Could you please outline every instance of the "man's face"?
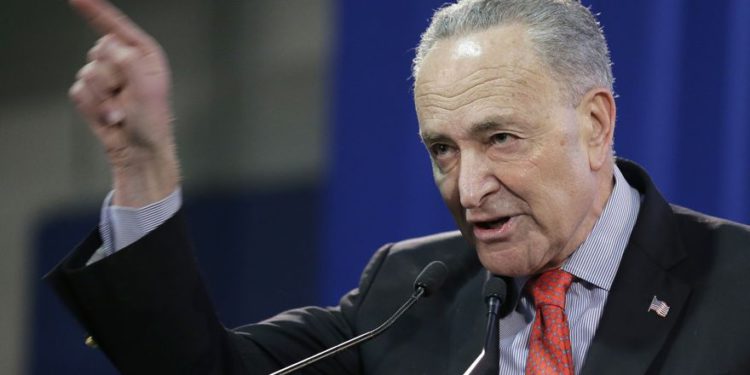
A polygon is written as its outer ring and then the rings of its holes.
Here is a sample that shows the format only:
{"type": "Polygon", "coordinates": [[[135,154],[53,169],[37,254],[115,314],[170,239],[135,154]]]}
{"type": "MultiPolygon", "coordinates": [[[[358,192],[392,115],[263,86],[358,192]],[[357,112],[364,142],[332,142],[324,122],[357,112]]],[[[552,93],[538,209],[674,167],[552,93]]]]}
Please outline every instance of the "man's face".
{"type": "Polygon", "coordinates": [[[513,276],[528,275],[559,266],[585,239],[601,212],[601,194],[597,189],[596,172],[590,166],[590,148],[586,140],[590,132],[585,131],[588,111],[568,102],[542,62],[535,56],[522,26],[513,25],[499,27],[462,37],[439,41],[423,60],[415,85],[415,99],[421,135],[433,161],[434,178],[443,198],[465,237],[475,245],[482,264],[493,273],[513,276]]]}

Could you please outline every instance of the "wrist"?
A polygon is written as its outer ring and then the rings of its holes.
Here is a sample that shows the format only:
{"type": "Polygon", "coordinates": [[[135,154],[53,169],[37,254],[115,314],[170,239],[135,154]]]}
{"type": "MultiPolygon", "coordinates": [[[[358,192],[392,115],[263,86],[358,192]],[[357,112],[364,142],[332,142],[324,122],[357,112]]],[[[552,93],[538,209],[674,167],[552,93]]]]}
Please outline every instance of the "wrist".
{"type": "Polygon", "coordinates": [[[168,196],[176,190],[180,182],[179,163],[172,145],[161,151],[156,152],[152,155],[125,163],[120,163],[112,166],[114,194],[112,203],[117,206],[138,208],[157,202],[168,196]]]}

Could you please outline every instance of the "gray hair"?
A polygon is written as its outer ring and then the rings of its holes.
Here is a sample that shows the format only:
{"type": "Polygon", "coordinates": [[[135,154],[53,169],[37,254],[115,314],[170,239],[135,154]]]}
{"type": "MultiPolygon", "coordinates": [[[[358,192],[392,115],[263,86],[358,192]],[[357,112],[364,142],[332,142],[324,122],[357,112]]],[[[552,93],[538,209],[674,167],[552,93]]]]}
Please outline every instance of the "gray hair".
{"type": "Polygon", "coordinates": [[[496,26],[514,24],[525,25],[537,56],[547,64],[555,78],[563,84],[562,89],[567,91],[568,100],[576,104],[589,89],[596,87],[604,87],[613,91],[613,78],[609,52],[603,32],[594,15],[577,0],[460,0],[455,4],[447,5],[436,11],[427,30],[422,34],[413,63],[412,73],[416,81],[422,61],[437,41],[455,36],[461,36],[485,30],[496,26]]]}

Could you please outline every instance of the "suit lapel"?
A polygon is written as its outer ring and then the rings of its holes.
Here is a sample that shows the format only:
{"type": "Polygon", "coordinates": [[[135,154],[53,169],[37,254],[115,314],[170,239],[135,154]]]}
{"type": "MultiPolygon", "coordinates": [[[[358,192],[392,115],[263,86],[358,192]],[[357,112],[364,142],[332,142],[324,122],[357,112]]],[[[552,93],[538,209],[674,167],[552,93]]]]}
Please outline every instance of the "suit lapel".
{"type": "Polygon", "coordinates": [[[619,161],[619,166],[629,183],[643,194],[643,201],[638,218],[611,289],[598,328],[588,352],[581,374],[644,374],[654,362],[659,352],[667,345],[670,333],[681,316],[691,291],[689,286],[671,275],[669,270],[686,257],[679,238],[671,209],[656,190],[646,174],[635,165],[619,161]],[[654,296],[670,307],[668,313],[663,317],[648,309],[654,296]]]}
{"type": "Polygon", "coordinates": [[[635,249],[629,248],[625,251],[637,254],[623,259],[622,267],[613,286],[597,331],[587,355],[582,374],[644,374],[667,341],[669,334],[682,313],[690,293],[690,288],[647,260],[635,249]],[[652,311],[647,311],[654,296],[669,306],[669,311],[664,318],[652,311]]]}

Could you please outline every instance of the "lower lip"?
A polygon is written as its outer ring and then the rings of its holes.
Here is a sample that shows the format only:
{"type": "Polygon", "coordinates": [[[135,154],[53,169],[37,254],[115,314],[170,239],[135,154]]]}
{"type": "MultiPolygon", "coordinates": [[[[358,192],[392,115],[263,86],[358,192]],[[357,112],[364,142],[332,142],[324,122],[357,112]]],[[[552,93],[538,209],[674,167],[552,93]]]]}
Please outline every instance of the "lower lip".
{"type": "Polygon", "coordinates": [[[476,225],[473,226],[473,232],[474,236],[477,241],[485,242],[489,242],[507,240],[510,236],[512,230],[514,226],[516,220],[516,216],[512,216],[501,226],[497,228],[493,228],[489,229],[482,228],[476,225]]]}

